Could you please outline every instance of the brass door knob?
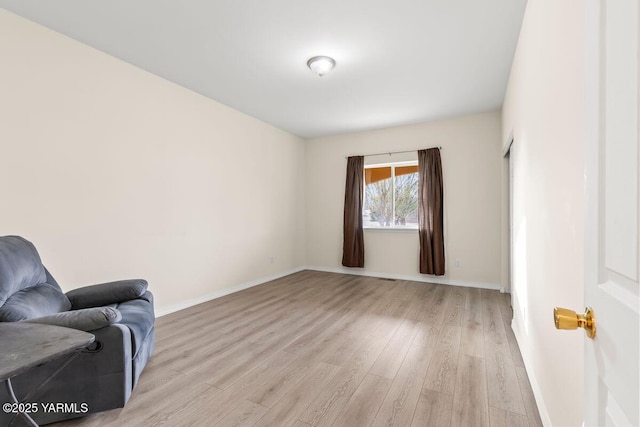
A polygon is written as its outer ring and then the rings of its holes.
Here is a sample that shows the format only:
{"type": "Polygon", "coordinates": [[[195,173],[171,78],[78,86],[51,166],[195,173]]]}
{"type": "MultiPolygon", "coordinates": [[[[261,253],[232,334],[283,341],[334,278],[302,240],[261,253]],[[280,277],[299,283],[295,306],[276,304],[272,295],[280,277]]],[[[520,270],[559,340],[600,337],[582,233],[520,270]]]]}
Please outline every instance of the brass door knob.
{"type": "Polygon", "coordinates": [[[592,307],[587,307],[584,314],[577,314],[575,311],[563,308],[555,307],[554,310],[554,321],[556,329],[573,330],[579,328],[579,327],[585,329],[586,335],[593,340],[596,334],[596,323],[592,307]]]}

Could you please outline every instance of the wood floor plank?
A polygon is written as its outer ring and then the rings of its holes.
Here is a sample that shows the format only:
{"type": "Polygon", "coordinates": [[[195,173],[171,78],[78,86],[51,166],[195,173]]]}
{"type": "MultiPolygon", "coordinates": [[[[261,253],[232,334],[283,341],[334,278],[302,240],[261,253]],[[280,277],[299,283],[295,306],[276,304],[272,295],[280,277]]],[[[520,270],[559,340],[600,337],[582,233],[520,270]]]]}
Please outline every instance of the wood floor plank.
{"type": "Polygon", "coordinates": [[[504,324],[504,320],[502,316],[498,299],[499,292],[495,291],[481,289],[481,299],[483,316],[482,317],[483,330],[486,334],[501,335],[499,336],[505,335],[504,324]]]}
{"type": "MultiPolygon", "coordinates": [[[[341,304],[332,309],[319,306],[299,319],[292,317],[288,324],[275,327],[270,327],[265,329],[265,334],[254,334],[249,338],[253,341],[259,343],[268,343],[286,348],[296,342],[300,338],[309,334],[314,330],[325,331],[346,313],[343,302],[341,304]],[[257,340],[256,335],[261,337],[257,340]],[[295,323],[290,322],[295,321],[295,323]]],[[[312,334],[313,338],[317,335],[312,334]]],[[[305,352],[302,349],[301,353],[305,352]]]]}
{"type": "Polygon", "coordinates": [[[376,329],[384,319],[387,313],[400,310],[402,306],[406,306],[406,302],[402,300],[388,295],[392,292],[388,292],[378,295],[372,295],[371,297],[374,303],[369,305],[365,308],[351,308],[353,313],[349,321],[344,327],[349,330],[355,333],[364,333],[376,329]]]}
{"type": "Polygon", "coordinates": [[[315,365],[299,385],[293,389],[282,399],[275,404],[255,425],[256,427],[289,426],[293,425],[313,400],[315,398],[317,391],[323,388],[329,383],[339,370],[339,367],[320,362],[319,364],[315,365]]]}
{"type": "Polygon", "coordinates": [[[390,379],[394,379],[418,331],[419,325],[418,321],[410,319],[406,319],[398,328],[389,342],[370,371],[369,373],[390,379]]]}
{"type": "Polygon", "coordinates": [[[205,343],[196,348],[184,345],[175,347],[164,351],[159,351],[156,359],[155,354],[149,363],[151,369],[169,369],[185,373],[189,373],[196,369],[204,363],[212,361],[230,351],[238,347],[242,346],[243,343],[230,336],[223,335],[211,334],[205,343]]]}
{"type": "Polygon", "coordinates": [[[220,359],[218,364],[213,367],[214,369],[224,366],[224,369],[220,369],[206,375],[209,383],[221,389],[226,389],[246,372],[251,370],[258,366],[262,361],[262,357],[268,357],[278,352],[278,347],[268,343],[266,344],[259,344],[246,348],[243,353],[239,347],[237,351],[231,352],[224,357],[220,359]]]}
{"type": "Polygon", "coordinates": [[[165,323],[159,321],[158,326],[164,325],[162,332],[158,334],[159,340],[174,333],[179,333],[187,324],[191,326],[202,325],[206,324],[206,321],[213,322],[223,321],[227,319],[231,316],[241,317],[246,310],[257,308],[283,298],[282,293],[277,291],[277,283],[269,289],[258,290],[250,289],[246,290],[195,306],[190,308],[187,313],[181,312],[169,314],[168,316],[170,320],[165,323]],[[201,316],[202,313],[207,313],[207,316],[201,316]]]}
{"type": "Polygon", "coordinates": [[[516,340],[511,334],[509,298],[495,291],[313,271],[304,271],[158,318],[156,349],[126,407],[60,423],[53,426],[96,426],[115,427],[169,425],[173,426],[286,425],[305,427],[388,425],[419,426],[482,425],[517,425],[527,419],[529,426],[542,426],[516,340]]]}
{"type": "Polygon", "coordinates": [[[482,310],[481,289],[469,288],[467,294],[467,298],[462,323],[461,354],[465,354],[471,356],[483,358],[485,356],[484,337],[482,322],[482,310]]]}
{"type": "Polygon", "coordinates": [[[470,426],[485,427],[489,425],[488,412],[487,385],[484,361],[481,359],[465,355],[461,355],[457,373],[456,386],[453,402],[452,418],[451,425],[454,427],[465,427],[470,426]]]}
{"type": "MultiPolygon", "coordinates": [[[[435,284],[429,283],[421,283],[420,288],[415,297],[428,304],[423,307],[423,312],[429,305],[433,299],[434,292],[439,286],[435,284]]],[[[421,319],[425,319],[422,316],[421,319]]]]}
{"type": "Polygon", "coordinates": [[[267,323],[278,316],[282,315],[280,311],[284,307],[290,305],[290,302],[286,295],[282,295],[273,299],[242,310],[226,316],[216,322],[216,332],[223,334],[233,334],[237,329],[255,325],[256,322],[263,322],[267,323]]]}
{"type": "Polygon", "coordinates": [[[414,340],[414,345],[419,345],[424,347],[435,348],[441,331],[442,325],[430,323],[426,321],[420,321],[418,328],[418,332],[414,340]]]}
{"type": "Polygon", "coordinates": [[[179,421],[184,424],[195,423],[200,417],[199,407],[203,401],[213,398],[222,391],[202,382],[198,382],[195,376],[186,376],[187,383],[183,382],[175,384],[180,393],[173,393],[172,399],[164,401],[162,407],[154,406],[154,410],[150,411],[143,410],[134,412],[125,407],[121,416],[121,420],[132,425],[175,426],[179,421]]]}
{"type": "Polygon", "coordinates": [[[316,361],[311,360],[307,360],[300,358],[288,366],[262,386],[248,395],[247,399],[266,407],[271,408],[301,381],[313,367],[316,361]]]}
{"type": "Polygon", "coordinates": [[[448,325],[442,326],[442,328],[435,351],[428,369],[424,384],[426,388],[446,394],[453,395],[455,387],[461,334],[461,327],[448,325]]]}
{"type": "Polygon", "coordinates": [[[367,339],[369,334],[363,332],[360,334],[348,332],[345,338],[335,349],[331,348],[329,352],[323,352],[322,361],[326,363],[338,366],[344,366],[350,360],[353,355],[367,339]]]}
{"type": "Polygon", "coordinates": [[[380,290],[374,291],[364,292],[365,298],[357,298],[347,304],[348,311],[335,325],[336,328],[354,331],[358,330],[361,325],[362,320],[361,315],[362,313],[366,313],[374,310],[381,300],[388,300],[380,297],[383,292],[380,290]]]}
{"type": "Polygon", "coordinates": [[[444,315],[444,324],[446,325],[461,326],[465,310],[467,293],[467,289],[463,287],[451,286],[446,299],[446,305],[444,315]]]}
{"type": "Polygon", "coordinates": [[[218,394],[219,390],[205,383],[202,379],[186,375],[181,374],[177,376],[173,376],[170,380],[159,383],[154,382],[155,387],[146,387],[138,393],[137,387],[135,395],[132,395],[127,405],[123,408],[103,413],[101,419],[96,425],[117,425],[125,423],[135,425],[143,425],[146,419],[153,416],[162,418],[161,414],[167,407],[167,405],[173,405],[173,401],[169,402],[165,405],[154,405],[154,403],[160,400],[174,390],[179,390],[184,391],[181,402],[195,395],[202,396],[214,396],[218,394]]]}
{"type": "Polygon", "coordinates": [[[308,347],[303,354],[307,356],[316,355],[322,359],[333,356],[334,352],[344,349],[348,342],[348,341],[352,339],[352,334],[348,330],[332,329],[326,329],[324,333],[308,347]]]}
{"type": "Polygon", "coordinates": [[[416,297],[421,287],[418,283],[410,281],[393,279],[383,279],[386,280],[393,280],[397,285],[399,293],[398,297],[407,302],[418,299],[416,297]]]}
{"type": "Polygon", "coordinates": [[[424,312],[421,320],[423,320],[429,323],[439,325],[444,322],[444,317],[447,300],[446,301],[447,292],[446,287],[437,286],[430,295],[430,299],[424,308],[424,312]]]}
{"type": "Polygon", "coordinates": [[[384,337],[373,340],[367,340],[324,389],[320,391],[317,397],[299,418],[306,423],[319,427],[330,426],[361,383],[388,342],[384,337]]]}
{"type": "Polygon", "coordinates": [[[238,322],[237,318],[229,318],[222,322],[218,322],[216,332],[223,334],[231,335],[239,337],[244,337],[249,335],[257,330],[263,329],[265,325],[273,324],[279,322],[287,318],[290,314],[282,311],[285,307],[289,309],[294,305],[288,298],[283,298],[278,301],[266,306],[254,309],[248,310],[242,313],[242,322],[238,322]]]}
{"type": "Polygon", "coordinates": [[[425,347],[413,345],[409,350],[382,404],[372,425],[377,426],[396,426],[403,427],[411,424],[416,406],[421,393],[422,387],[433,349],[425,347]]]}
{"type": "Polygon", "coordinates": [[[517,366],[516,371],[525,408],[529,421],[530,427],[542,427],[542,423],[530,383],[528,376],[525,369],[517,366]]]}
{"type": "MultiPolygon", "coordinates": [[[[182,373],[168,369],[157,370],[149,369],[149,375],[141,376],[136,387],[136,397],[143,395],[167,384],[179,377],[184,376],[182,373]]],[[[148,363],[147,368],[150,367],[148,363]]]]}
{"type": "Polygon", "coordinates": [[[452,414],[453,397],[429,389],[423,388],[420,395],[416,408],[411,426],[414,427],[422,427],[426,426],[433,427],[449,427],[451,422],[452,414]]]}
{"type": "Polygon", "coordinates": [[[217,425],[221,427],[249,427],[254,425],[258,420],[264,416],[268,409],[262,406],[247,400],[244,400],[220,421],[217,425]]]}
{"type": "Polygon", "coordinates": [[[193,319],[198,318],[201,313],[214,309],[217,311],[222,311],[227,307],[231,307],[237,308],[247,303],[255,303],[255,298],[273,295],[273,291],[278,286],[275,281],[272,286],[268,288],[251,288],[246,290],[231,294],[212,300],[190,307],[188,311],[182,310],[168,314],[157,319],[156,326],[161,327],[165,327],[183,322],[187,322],[193,319]]]}
{"type": "Polygon", "coordinates": [[[404,313],[404,317],[410,319],[421,321],[422,319],[422,314],[427,304],[428,303],[416,297],[407,302],[406,303],[406,312],[404,313]]]}
{"type": "Polygon", "coordinates": [[[230,346],[229,349],[221,353],[210,359],[204,360],[200,363],[189,366],[180,371],[190,374],[196,374],[212,384],[225,389],[231,382],[248,369],[247,365],[250,366],[260,361],[256,358],[260,355],[269,356],[276,352],[269,352],[267,346],[245,341],[241,341],[236,345],[230,346]]]}
{"type": "Polygon", "coordinates": [[[514,414],[514,413],[491,407],[489,408],[490,422],[490,427],[529,427],[529,422],[527,417],[519,414],[514,414]]]}
{"type": "MultiPolygon", "coordinates": [[[[315,324],[303,334],[288,345],[283,350],[300,355],[308,353],[313,347],[317,346],[320,341],[328,339],[332,331],[329,331],[327,323],[323,322],[322,324],[315,324]]],[[[334,319],[335,323],[341,318],[348,314],[349,310],[345,308],[331,314],[334,319]]],[[[334,322],[329,322],[330,326],[334,322]]]]}
{"type": "Polygon", "coordinates": [[[462,329],[460,353],[474,357],[485,358],[485,343],[484,334],[481,326],[463,326],[462,329]]]}
{"type": "Polygon", "coordinates": [[[391,339],[398,329],[404,320],[401,314],[404,310],[402,301],[393,297],[389,302],[390,303],[374,315],[380,320],[376,325],[376,327],[373,333],[376,337],[391,339]]]}
{"type": "Polygon", "coordinates": [[[283,285],[294,286],[300,286],[311,279],[299,279],[303,275],[296,274],[271,282],[269,287],[257,287],[248,289],[214,300],[162,317],[157,320],[157,342],[160,346],[166,340],[172,340],[189,329],[199,330],[213,324],[220,326],[217,322],[226,322],[230,320],[241,322],[244,314],[247,310],[254,310],[265,306],[288,297],[287,293],[283,292],[283,285]]]}
{"type": "Polygon", "coordinates": [[[489,404],[494,407],[516,413],[526,415],[525,409],[521,394],[515,369],[507,346],[497,344],[488,340],[487,347],[493,348],[488,353],[486,358],[488,387],[489,391],[489,404]]]}
{"type": "Polygon", "coordinates": [[[499,293],[497,296],[501,314],[503,318],[504,323],[509,324],[513,318],[513,314],[511,304],[511,295],[507,293],[499,293]]]}
{"type": "Polygon", "coordinates": [[[260,387],[292,363],[296,361],[296,356],[286,352],[280,351],[264,361],[261,365],[248,372],[231,385],[229,388],[219,393],[215,396],[207,400],[205,405],[201,408],[200,413],[201,419],[206,420],[208,424],[213,425],[218,423],[240,404],[251,392],[260,387]]]}
{"type": "Polygon", "coordinates": [[[482,302],[485,313],[484,318],[487,322],[484,329],[485,338],[487,383],[489,394],[489,406],[520,414],[526,415],[516,372],[509,347],[502,317],[500,313],[498,293],[483,292],[482,302]]]}
{"type": "Polygon", "coordinates": [[[377,414],[378,410],[386,395],[390,387],[392,380],[374,375],[368,374],[354,393],[338,416],[333,425],[337,427],[363,426],[367,426],[373,421],[377,414]]]}
{"type": "Polygon", "coordinates": [[[510,349],[512,360],[515,367],[520,367],[524,368],[524,362],[516,339],[510,323],[508,324],[505,323],[505,331],[507,339],[508,344],[510,349]]]}

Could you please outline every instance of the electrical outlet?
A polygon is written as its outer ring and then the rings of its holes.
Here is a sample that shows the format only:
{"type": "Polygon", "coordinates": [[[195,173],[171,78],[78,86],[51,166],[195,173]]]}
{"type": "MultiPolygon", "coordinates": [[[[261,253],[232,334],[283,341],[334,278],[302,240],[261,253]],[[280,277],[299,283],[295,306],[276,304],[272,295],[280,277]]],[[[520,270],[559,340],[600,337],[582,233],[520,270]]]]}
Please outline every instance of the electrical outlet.
{"type": "Polygon", "coordinates": [[[461,266],[461,261],[459,259],[455,259],[455,266],[456,268],[460,268],[461,266]]]}

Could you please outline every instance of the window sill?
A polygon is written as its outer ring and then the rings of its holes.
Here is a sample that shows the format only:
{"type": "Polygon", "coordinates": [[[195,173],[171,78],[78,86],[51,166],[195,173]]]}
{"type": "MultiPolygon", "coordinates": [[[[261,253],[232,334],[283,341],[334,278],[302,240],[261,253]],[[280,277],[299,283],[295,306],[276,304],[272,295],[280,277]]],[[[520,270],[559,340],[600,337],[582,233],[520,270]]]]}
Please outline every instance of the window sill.
{"type": "Polygon", "coordinates": [[[363,227],[364,231],[386,232],[412,233],[418,232],[418,228],[410,228],[388,227],[363,227]]]}

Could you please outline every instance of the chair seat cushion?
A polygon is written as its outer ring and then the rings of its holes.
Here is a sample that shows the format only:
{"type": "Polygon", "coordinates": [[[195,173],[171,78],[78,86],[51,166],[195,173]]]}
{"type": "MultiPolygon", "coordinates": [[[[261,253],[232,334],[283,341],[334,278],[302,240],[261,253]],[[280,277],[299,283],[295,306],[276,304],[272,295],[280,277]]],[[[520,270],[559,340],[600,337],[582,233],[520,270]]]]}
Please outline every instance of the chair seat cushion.
{"type": "Polygon", "coordinates": [[[141,298],[117,304],[111,305],[119,310],[122,316],[120,323],[127,326],[131,330],[132,346],[132,357],[135,358],[140,348],[153,328],[155,320],[153,305],[153,299],[151,293],[147,291],[141,298]]]}
{"type": "Polygon", "coordinates": [[[0,308],[0,321],[17,321],[46,316],[62,312],[67,311],[71,308],[71,303],[64,293],[62,293],[58,287],[47,283],[43,283],[38,285],[29,287],[13,294],[6,301],[0,308]]]}

